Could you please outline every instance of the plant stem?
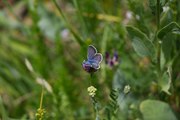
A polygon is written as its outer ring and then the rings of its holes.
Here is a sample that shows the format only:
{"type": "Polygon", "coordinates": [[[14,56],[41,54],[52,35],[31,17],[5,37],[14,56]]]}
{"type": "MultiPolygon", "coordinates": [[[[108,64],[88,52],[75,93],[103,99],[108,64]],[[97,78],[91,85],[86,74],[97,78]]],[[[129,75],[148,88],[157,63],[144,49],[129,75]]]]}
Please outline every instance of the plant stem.
{"type": "Polygon", "coordinates": [[[161,41],[158,40],[157,33],[160,27],[160,0],[157,0],[156,11],[156,15],[157,29],[156,33],[157,45],[157,65],[158,69],[159,77],[161,76],[161,58],[160,60],[161,54],[161,49],[162,45],[161,47],[161,41]]]}
{"type": "Polygon", "coordinates": [[[157,21],[157,30],[159,30],[160,26],[160,0],[157,0],[156,11],[156,13],[157,17],[156,15],[157,19],[156,18],[157,21]]]}
{"type": "Polygon", "coordinates": [[[43,97],[44,93],[43,95],[44,91],[43,84],[42,87],[41,95],[39,108],[37,109],[37,113],[36,114],[37,120],[43,120],[44,115],[45,113],[45,111],[42,107],[43,101],[43,97]]]}
{"type": "Polygon", "coordinates": [[[68,20],[64,14],[63,13],[63,12],[58,4],[56,0],[52,0],[54,4],[58,10],[58,12],[59,12],[64,23],[65,23],[67,27],[71,32],[76,39],[74,40],[78,40],[77,41],[80,45],[84,46],[84,43],[80,36],[78,35],[70,24],[68,20]]]}
{"type": "Polygon", "coordinates": [[[53,2],[58,10],[61,16],[65,23],[67,23],[64,21],[68,21],[67,20],[63,13],[61,9],[56,1],[57,0],[53,0],[53,2]]]}
{"type": "Polygon", "coordinates": [[[42,109],[43,100],[44,90],[42,85],[41,97],[40,100],[40,107],[38,108],[42,109]]]}
{"type": "Polygon", "coordinates": [[[91,97],[93,104],[96,115],[96,119],[100,119],[98,107],[98,103],[96,99],[93,97],[91,97]]]}
{"type": "Polygon", "coordinates": [[[81,31],[85,34],[83,34],[85,38],[88,36],[88,28],[86,23],[83,17],[82,9],[81,11],[80,8],[78,4],[78,0],[73,0],[74,5],[76,9],[77,14],[79,18],[79,20],[82,24],[83,31],[81,31]]]}
{"type": "Polygon", "coordinates": [[[89,84],[91,87],[93,78],[93,73],[90,74],[90,79],[89,84]]]}
{"type": "MultiPolygon", "coordinates": [[[[98,103],[96,99],[94,98],[96,97],[91,97],[91,98],[93,105],[96,115],[96,118],[94,119],[99,120],[100,119],[98,107],[98,103]]],[[[91,77],[90,82],[90,87],[92,85],[91,82],[91,81],[93,78],[93,73],[91,73],[90,76],[91,77]]]]}

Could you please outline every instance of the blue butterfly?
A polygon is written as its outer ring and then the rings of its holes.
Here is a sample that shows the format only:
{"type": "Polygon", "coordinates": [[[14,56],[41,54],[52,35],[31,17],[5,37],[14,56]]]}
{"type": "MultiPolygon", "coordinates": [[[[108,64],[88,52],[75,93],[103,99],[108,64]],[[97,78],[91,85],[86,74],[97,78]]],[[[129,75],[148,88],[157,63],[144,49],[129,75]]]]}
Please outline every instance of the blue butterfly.
{"type": "Polygon", "coordinates": [[[100,67],[100,63],[102,62],[103,58],[102,54],[101,53],[97,53],[97,52],[96,48],[92,45],[89,45],[87,55],[87,60],[84,60],[82,64],[83,69],[88,72],[91,73],[96,72],[100,67]]]}

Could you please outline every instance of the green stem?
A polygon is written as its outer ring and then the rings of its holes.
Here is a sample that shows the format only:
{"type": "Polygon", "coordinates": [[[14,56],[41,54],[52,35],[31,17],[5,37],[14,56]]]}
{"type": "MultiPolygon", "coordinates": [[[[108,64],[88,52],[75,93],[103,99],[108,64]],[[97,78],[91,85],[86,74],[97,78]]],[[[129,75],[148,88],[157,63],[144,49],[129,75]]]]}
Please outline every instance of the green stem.
{"type": "Polygon", "coordinates": [[[42,109],[43,100],[44,90],[42,85],[41,97],[40,100],[40,107],[38,108],[42,109]]]}
{"type": "MultiPolygon", "coordinates": [[[[91,97],[91,98],[93,105],[96,115],[96,119],[99,119],[99,115],[98,104],[97,99],[96,101],[95,97],[91,97]]],[[[92,85],[91,82],[91,81],[93,78],[93,73],[90,73],[90,78],[91,76],[90,83],[90,87],[92,85]]]]}
{"type": "Polygon", "coordinates": [[[161,54],[161,46],[162,48],[161,44],[161,40],[160,42],[157,38],[158,42],[157,55],[157,63],[158,67],[158,71],[161,75],[161,58],[160,60],[161,54]]]}
{"type": "MultiPolygon", "coordinates": [[[[157,44],[158,44],[157,49],[157,65],[158,69],[159,77],[161,76],[161,58],[160,60],[161,54],[161,46],[162,48],[161,44],[161,40],[160,42],[157,36],[157,35],[156,33],[157,44]]],[[[160,27],[160,0],[157,0],[156,11],[156,15],[157,27],[157,31],[155,32],[157,33],[160,27]]]]}
{"type": "Polygon", "coordinates": [[[93,97],[91,97],[93,104],[96,115],[96,119],[99,119],[100,116],[99,115],[98,104],[97,100],[93,97]]]}
{"type": "MultiPolygon", "coordinates": [[[[61,15],[62,19],[65,21],[67,21],[67,20],[63,13],[56,0],[53,0],[53,2],[61,15]]],[[[66,23],[67,22],[65,22],[65,23],[66,23]]]]}
{"type": "Polygon", "coordinates": [[[83,31],[81,31],[85,34],[83,34],[85,38],[86,37],[88,36],[88,28],[84,19],[83,16],[82,10],[80,10],[80,8],[78,4],[78,0],[73,0],[74,5],[76,9],[77,13],[78,16],[80,21],[82,24],[83,31]]]}
{"type": "Polygon", "coordinates": [[[93,75],[93,73],[90,73],[90,82],[89,80],[90,87],[92,85],[93,75]]]}
{"type": "Polygon", "coordinates": [[[156,15],[157,19],[156,18],[157,22],[157,30],[159,30],[160,26],[160,0],[157,0],[157,5],[155,6],[157,7],[156,10],[157,15],[156,13],[157,17],[156,15]]]}
{"type": "Polygon", "coordinates": [[[37,120],[43,120],[43,117],[45,113],[45,111],[42,107],[43,102],[44,88],[42,84],[42,88],[41,95],[39,108],[37,109],[37,113],[36,114],[37,120]]]}
{"type": "Polygon", "coordinates": [[[84,46],[84,43],[80,36],[77,34],[73,28],[73,26],[72,28],[68,20],[65,15],[64,15],[62,10],[58,4],[56,0],[52,0],[54,4],[58,10],[60,14],[63,21],[71,32],[76,39],[74,40],[78,40],[77,41],[80,45],[84,46]]]}

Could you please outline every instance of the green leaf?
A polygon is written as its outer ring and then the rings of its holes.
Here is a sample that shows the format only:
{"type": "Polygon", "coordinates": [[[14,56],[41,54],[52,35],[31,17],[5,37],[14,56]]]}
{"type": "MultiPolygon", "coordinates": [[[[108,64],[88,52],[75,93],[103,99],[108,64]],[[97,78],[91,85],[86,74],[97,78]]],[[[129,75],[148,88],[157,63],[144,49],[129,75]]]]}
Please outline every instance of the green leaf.
{"type": "Polygon", "coordinates": [[[162,45],[162,50],[164,54],[164,56],[166,60],[166,62],[167,62],[172,59],[173,47],[174,47],[173,44],[175,44],[176,35],[175,35],[172,33],[167,33],[167,35],[163,37],[163,38],[162,42],[163,40],[162,45]]]}
{"type": "Polygon", "coordinates": [[[143,101],[140,105],[140,110],[143,116],[144,120],[177,120],[177,119],[173,113],[170,107],[167,103],[155,100],[147,100],[143,101]]]}
{"type": "MultiPolygon", "coordinates": [[[[157,0],[149,0],[149,7],[150,7],[152,11],[152,15],[153,13],[155,16],[156,12],[156,8],[157,0]]],[[[169,1],[165,0],[160,0],[160,12],[164,11],[163,10],[163,8],[162,7],[169,1]]]]}
{"type": "Polygon", "coordinates": [[[136,52],[139,56],[144,57],[146,56],[149,57],[153,60],[155,56],[155,50],[154,46],[147,36],[147,35],[142,32],[137,28],[131,26],[127,26],[126,28],[129,34],[132,41],[133,48],[134,48],[136,52]]]}
{"type": "Polygon", "coordinates": [[[168,10],[165,10],[162,14],[162,16],[160,20],[161,26],[161,28],[165,26],[173,21],[173,10],[169,8],[166,9],[168,10]]]}
{"type": "Polygon", "coordinates": [[[162,28],[158,33],[158,38],[162,40],[162,51],[163,51],[166,62],[166,63],[171,60],[171,59],[173,55],[173,50],[175,43],[176,45],[176,40],[179,35],[180,31],[180,27],[177,23],[173,22],[171,22],[171,23],[162,28]]]}
{"type": "Polygon", "coordinates": [[[175,30],[176,31],[180,31],[180,27],[176,22],[172,22],[170,23],[158,31],[158,38],[161,39],[165,36],[170,32],[173,32],[175,30]]]}
{"type": "Polygon", "coordinates": [[[138,55],[144,57],[144,56],[148,56],[150,54],[146,46],[144,46],[146,45],[142,43],[140,39],[136,38],[134,38],[132,42],[132,44],[134,48],[138,55]]]}
{"type": "Polygon", "coordinates": [[[168,95],[172,95],[171,94],[169,91],[171,84],[172,79],[171,81],[172,77],[171,79],[171,67],[169,66],[167,71],[163,74],[162,79],[160,79],[159,84],[161,88],[161,90],[168,94],[168,95]]]}
{"type": "Polygon", "coordinates": [[[149,0],[149,6],[151,9],[153,14],[157,13],[156,12],[156,0],[149,0]]]}
{"type": "Polygon", "coordinates": [[[0,112],[2,116],[2,119],[6,120],[5,119],[7,120],[8,119],[7,110],[6,112],[5,108],[3,104],[3,101],[0,95],[0,112]]]}
{"type": "Polygon", "coordinates": [[[163,53],[161,49],[160,62],[160,68],[163,70],[165,66],[166,68],[165,64],[166,66],[166,61],[165,57],[164,52],[163,53]]]}

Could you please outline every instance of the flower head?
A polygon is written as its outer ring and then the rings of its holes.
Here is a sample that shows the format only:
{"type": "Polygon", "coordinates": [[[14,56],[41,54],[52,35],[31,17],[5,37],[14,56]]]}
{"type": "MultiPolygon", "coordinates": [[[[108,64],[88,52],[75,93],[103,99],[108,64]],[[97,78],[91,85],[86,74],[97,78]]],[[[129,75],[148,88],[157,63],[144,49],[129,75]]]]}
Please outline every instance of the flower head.
{"type": "Polygon", "coordinates": [[[124,93],[127,94],[130,92],[131,87],[128,85],[127,84],[124,88],[124,93]]]}
{"type": "Polygon", "coordinates": [[[97,94],[96,93],[97,89],[93,86],[91,86],[87,88],[87,90],[90,96],[93,97],[97,94]]]}
{"type": "Polygon", "coordinates": [[[38,119],[43,119],[44,116],[46,112],[45,109],[39,108],[38,109],[36,113],[37,120],[38,119]]]}
{"type": "Polygon", "coordinates": [[[119,59],[117,51],[115,51],[113,57],[110,56],[109,52],[106,52],[105,57],[106,55],[106,60],[105,61],[107,65],[111,68],[119,64],[119,59]]]}

